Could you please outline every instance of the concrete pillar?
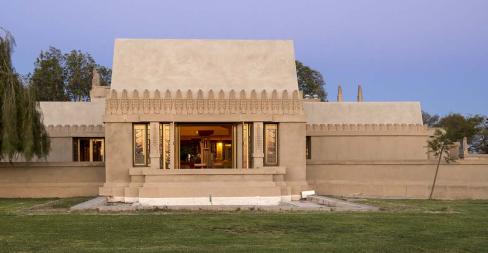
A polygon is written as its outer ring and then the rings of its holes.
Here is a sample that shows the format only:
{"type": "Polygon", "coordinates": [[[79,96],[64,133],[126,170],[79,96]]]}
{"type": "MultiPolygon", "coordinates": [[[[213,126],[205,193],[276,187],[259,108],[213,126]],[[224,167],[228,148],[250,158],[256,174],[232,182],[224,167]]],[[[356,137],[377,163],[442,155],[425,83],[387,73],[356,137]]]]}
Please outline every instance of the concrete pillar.
{"type": "Polygon", "coordinates": [[[362,102],[364,101],[362,88],[361,85],[358,85],[358,91],[357,98],[357,102],[362,102]]]}
{"type": "Polygon", "coordinates": [[[305,152],[306,146],[306,123],[280,123],[279,128],[279,142],[280,166],[286,167],[286,171],[285,180],[287,185],[291,191],[291,198],[294,200],[299,199],[301,191],[307,190],[311,189],[307,182],[306,175],[306,156],[305,152]]]}
{"type": "Polygon", "coordinates": [[[337,102],[343,102],[343,93],[341,85],[338,86],[337,102]]]}
{"type": "Polygon", "coordinates": [[[160,149],[160,139],[159,122],[150,122],[150,153],[149,155],[151,163],[150,166],[153,169],[159,169],[161,165],[160,164],[160,156],[161,158],[160,149]]]}
{"type": "Polygon", "coordinates": [[[111,201],[124,201],[124,189],[129,185],[130,181],[129,168],[131,168],[133,164],[133,148],[132,123],[105,123],[105,155],[106,153],[105,165],[106,181],[103,187],[100,188],[99,194],[103,196],[109,196],[111,201]]]}
{"type": "Polygon", "coordinates": [[[460,157],[461,159],[465,159],[468,155],[468,146],[467,137],[464,137],[461,143],[460,153],[460,157]]]}
{"type": "Polygon", "coordinates": [[[253,152],[252,156],[253,160],[253,164],[254,168],[259,168],[263,167],[264,152],[263,147],[263,139],[264,141],[263,132],[263,122],[253,122],[253,152]]]}

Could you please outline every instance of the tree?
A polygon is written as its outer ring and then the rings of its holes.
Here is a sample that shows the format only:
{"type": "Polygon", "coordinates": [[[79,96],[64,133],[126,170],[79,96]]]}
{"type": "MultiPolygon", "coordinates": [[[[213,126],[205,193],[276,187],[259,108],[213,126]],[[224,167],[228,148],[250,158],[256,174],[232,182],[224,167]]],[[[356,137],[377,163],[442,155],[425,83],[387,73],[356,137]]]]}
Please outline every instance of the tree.
{"type": "Polygon", "coordinates": [[[22,132],[23,137],[22,148],[22,153],[25,159],[29,161],[35,156],[39,158],[47,157],[50,147],[50,141],[46,130],[42,121],[42,115],[40,111],[35,89],[31,86],[27,86],[29,87],[22,89],[24,90],[25,104],[25,108],[23,113],[22,132]]]}
{"type": "Polygon", "coordinates": [[[49,50],[41,52],[36,61],[34,71],[31,77],[31,83],[38,97],[39,101],[66,101],[67,97],[65,93],[65,81],[63,65],[64,67],[64,57],[60,50],[50,46],[49,50]]]}
{"type": "Polygon", "coordinates": [[[422,116],[423,124],[428,126],[430,127],[434,127],[438,124],[440,117],[439,115],[435,114],[432,115],[424,111],[422,111],[422,116]]]}
{"type": "Polygon", "coordinates": [[[84,53],[78,50],[73,50],[69,53],[65,54],[65,65],[64,69],[66,78],[66,89],[68,98],[73,101],[89,101],[89,94],[91,86],[92,75],[93,69],[96,65],[95,61],[88,53],[84,53]]]}
{"type": "Polygon", "coordinates": [[[453,142],[450,140],[448,135],[443,130],[437,129],[434,134],[428,142],[428,147],[430,151],[434,154],[434,156],[438,157],[437,168],[436,166],[435,174],[429,197],[429,199],[432,199],[439,170],[441,160],[444,155],[445,160],[450,163],[451,159],[449,155],[449,151],[453,146],[453,142]]]}
{"type": "Polygon", "coordinates": [[[479,132],[479,126],[483,119],[480,115],[470,116],[466,117],[460,114],[454,113],[455,114],[450,114],[440,119],[436,127],[441,127],[446,130],[446,136],[453,142],[462,140],[466,136],[470,145],[473,137],[479,132]]]}
{"type": "Polygon", "coordinates": [[[470,151],[477,153],[484,154],[488,154],[488,116],[484,116],[481,122],[478,127],[479,130],[477,134],[476,133],[472,139],[472,142],[470,147],[470,151]]]}
{"type": "Polygon", "coordinates": [[[7,159],[10,161],[18,154],[22,155],[29,161],[34,155],[40,158],[46,157],[49,151],[49,141],[36,100],[33,86],[25,87],[22,82],[22,78],[16,72],[12,65],[11,56],[15,42],[13,36],[7,31],[0,29],[5,34],[0,37],[0,110],[1,114],[0,119],[0,160],[7,159]]]}
{"type": "Polygon", "coordinates": [[[93,58],[89,54],[74,50],[69,53],[64,54],[58,49],[51,47],[46,51],[41,51],[35,63],[35,68],[33,73],[30,77],[30,83],[34,86],[36,95],[40,101],[64,101],[68,100],[75,101],[89,101],[89,92],[91,88],[92,70],[96,67],[101,77],[101,85],[110,86],[112,69],[96,64],[93,58]]]}
{"type": "Polygon", "coordinates": [[[296,60],[296,68],[298,84],[299,88],[303,93],[304,95],[308,95],[312,96],[317,95],[322,101],[326,101],[327,97],[327,94],[324,87],[325,83],[324,79],[320,72],[314,70],[309,67],[304,65],[300,61],[296,60]]]}
{"type": "Polygon", "coordinates": [[[98,65],[97,64],[97,68],[99,75],[100,73],[101,80],[101,84],[104,86],[109,86],[111,85],[111,81],[112,71],[111,69],[104,66],[98,65]]]}

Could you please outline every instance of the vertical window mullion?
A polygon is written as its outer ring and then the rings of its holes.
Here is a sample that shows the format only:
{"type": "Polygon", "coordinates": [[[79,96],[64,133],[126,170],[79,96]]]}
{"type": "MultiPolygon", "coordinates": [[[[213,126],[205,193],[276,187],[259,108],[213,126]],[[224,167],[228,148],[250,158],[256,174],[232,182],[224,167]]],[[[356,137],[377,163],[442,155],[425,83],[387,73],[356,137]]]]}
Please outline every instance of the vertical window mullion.
{"type": "Polygon", "coordinates": [[[93,150],[94,152],[93,145],[93,139],[89,139],[89,161],[92,162],[93,162],[93,150]]]}

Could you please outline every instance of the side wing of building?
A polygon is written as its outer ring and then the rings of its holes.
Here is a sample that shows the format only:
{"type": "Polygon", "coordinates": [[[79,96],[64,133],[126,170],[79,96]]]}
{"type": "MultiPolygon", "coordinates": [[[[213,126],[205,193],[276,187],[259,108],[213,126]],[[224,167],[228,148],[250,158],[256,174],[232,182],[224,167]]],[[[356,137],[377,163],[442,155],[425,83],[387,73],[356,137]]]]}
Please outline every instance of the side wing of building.
{"type": "Polygon", "coordinates": [[[422,125],[420,102],[304,102],[307,125],[307,144],[309,148],[308,161],[380,161],[403,160],[424,160],[428,158],[426,143],[431,131],[422,125]]]}
{"type": "Polygon", "coordinates": [[[92,102],[40,102],[40,106],[43,116],[43,122],[48,132],[51,142],[51,150],[47,158],[47,162],[78,162],[82,161],[89,162],[104,162],[104,131],[103,120],[105,108],[105,100],[99,100],[92,102]]]}

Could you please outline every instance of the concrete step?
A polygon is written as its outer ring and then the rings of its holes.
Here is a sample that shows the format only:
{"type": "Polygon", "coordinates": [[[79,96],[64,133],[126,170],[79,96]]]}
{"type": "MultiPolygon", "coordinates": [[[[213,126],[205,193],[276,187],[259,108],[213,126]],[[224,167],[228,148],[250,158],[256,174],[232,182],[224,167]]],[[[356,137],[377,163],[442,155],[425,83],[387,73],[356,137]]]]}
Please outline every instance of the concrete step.
{"type": "Polygon", "coordinates": [[[178,187],[169,187],[162,185],[150,184],[138,189],[139,193],[139,197],[152,198],[164,198],[173,197],[177,198],[186,197],[206,197],[210,196],[221,197],[238,197],[261,196],[281,196],[281,187],[275,186],[261,186],[249,187],[244,185],[240,186],[234,186],[230,184],[219,184],[211,185],[205,184],[181,185],[178,187]]]}
{"type": "Polygon", "coordinates": [[[173,188],[179,187],[178,188],[196,185],[205,186],[216,186],[237,187],[274,187],[278,186],[276,182],[270,181],[227,181],[213,182],[197,181],[193,181],[171,182],[172,181],[162,182],[147,181],[140,185],[140,187],[153,186],[159,186],[173,188]]]}

